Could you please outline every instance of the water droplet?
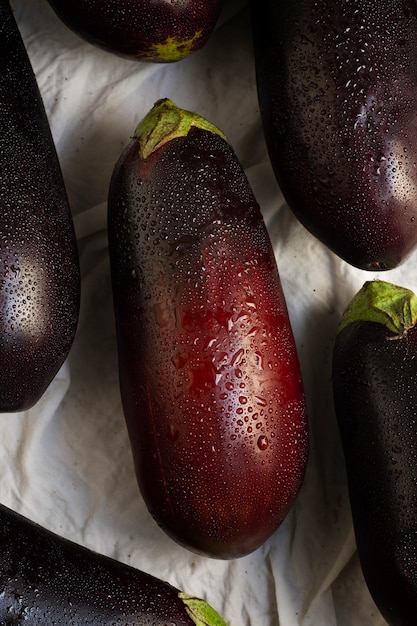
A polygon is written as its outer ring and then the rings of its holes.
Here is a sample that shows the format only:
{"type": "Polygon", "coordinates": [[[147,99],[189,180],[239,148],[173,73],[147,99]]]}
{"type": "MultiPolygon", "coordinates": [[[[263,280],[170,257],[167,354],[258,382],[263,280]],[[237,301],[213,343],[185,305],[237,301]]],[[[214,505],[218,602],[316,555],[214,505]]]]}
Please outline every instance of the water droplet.
{"type": "Polygon", "coordinates": [[[187,357],[179,352],[172,358],[172,361],[174,365],[177,369],[180,369],[184,367],[187,361],[187,357]]]}
{"type": "Polygon", "coordinates": [[[235,365],[239,365],[244,355],[244,351],[242,348],[236,352],[233,356],[231,361],[231,365],[234,366],[235,365]]]}
{"type": "Polygon", "coordinates": [[[179,437],[179,431],[177,427],[176,429],[176,426],[172,424],[169,425],[168,436],[171,441],[176,441],[179,437]]]}
{"type": "Polygon", "coordinates": [[[203,346],[203,349],[207,349],[212,348],[216,341],[216,338],[211,338],[207,337],[203,346]]]}
{"type": "Polygon", "coordinates": [[[154,306],[154,310],[155,320],[157,324],[161,327],[165,327],[169,325],[170,315],[170,311],[166,304],[162,302],[157,302],[154,306]]]}
{"type": "Polygon", "coordinates": [[[261,435],[258,439],[257,442],[258,448],[261,450],[266,450],[268,446],[268,439],[265,435],[261,435]]]}
{"type": "Polygon", "coordinates": [[[263,356],[259,352],[255,352],[254,354],[256,362],[256,366],[259,370],[263,370],[263,356]]]}
{"type": "Polygon", "coordinates": [[[228,361],[228,356],[226,352],[221,352],[217,360],[217,368],[219,369],[226,366],[228,361]]]}

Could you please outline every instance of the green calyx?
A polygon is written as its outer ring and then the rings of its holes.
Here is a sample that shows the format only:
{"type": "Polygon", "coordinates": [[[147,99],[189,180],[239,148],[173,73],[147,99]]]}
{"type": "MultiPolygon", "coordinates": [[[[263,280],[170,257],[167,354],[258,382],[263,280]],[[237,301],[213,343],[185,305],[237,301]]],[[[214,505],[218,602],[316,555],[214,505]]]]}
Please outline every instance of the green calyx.
{"type": "Polygon", "coordinates": [[[193,36],[188,39],[182,40],[178,40],[173,37],[168,37],[165,41],[156,43],[150,46],[145,56],[148,60],[160,62],[173,62],[178,61],[186,57],[201,46],[199,43],[202,36],[202,31],[198,30],[193,36]]]}
{"type": "Polygon", "coordinates": [[[342,316],[339,326],[339,332],[354,322],[363,321],[376,322],[382,324],[397,337],[401,337],[417,323],[417,297],[411,290],[380,280],[367,281],[354,297],[342,316]]]}
{"type": "Polygon", "coordinates": [[[146,159],[156,150],[173,139],[186,136],[192,127],[197,127],[208,131],[218,135],[222,138],[227,141],[225,135],[216,126],[197,114],[180,108],[168,99],[161,99],[156,102],[153,107],[136,128],[135,136],[139,141],[139,151],[141,159],[146,159]]]}
{"type": "Polygon", "coordinates": [[[226,622],[218,614],[208,603],[203,600],[187,594],[180,592],[179,597],[185,605],[187,613],[195,624],[197,626],[227,626],[226,622]]]}

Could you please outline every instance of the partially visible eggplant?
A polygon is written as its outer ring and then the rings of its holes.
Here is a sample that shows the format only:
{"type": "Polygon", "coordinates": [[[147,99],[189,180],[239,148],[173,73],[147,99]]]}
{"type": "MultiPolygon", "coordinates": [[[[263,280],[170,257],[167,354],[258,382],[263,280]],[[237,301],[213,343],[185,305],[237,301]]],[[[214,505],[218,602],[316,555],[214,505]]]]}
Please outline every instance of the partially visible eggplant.
{"type": "Polygon", "coordinates": [[[333,353],[333,385],[335,408],[343,446],[346,465],[351,506],[359,556],[366,582],[378,608],[390,626],[414,626],[417,618],[417,297],[409,290],[381,281],[366,282],[353,299],[342,318],[333,353]]]}
{"type": "Polygon", "coordinates": [[[61,171],[46,114],[33,70],[8,0],[0,0],[0,412],[20,411],[31,407],[38,401],[67,357],[75,335],[78,320],[80,281],[77,249],[71,214],[61,171]]]}
{"type": "Polygon", "coordinates": [[[174,626],[226,626],[224,620],[204,601],[186,594],[153,576],[110,558],[99,554],[55,534],[0,504],[0,623],[4,626],[23,624],[27,626],[174,626]]]}
{"type": "Polygon", "coordinates": [[[289,206],[307,229],[334,252],[350,264],[365,270],[388,270],[402,263],[417,244],[417,14],[416,0],[250,0],[252,18],[259,103],[271,162],[278,181],[289,206]]]}
{"type": "Polygon", "coordinates": [[[172,1],[160,0],[47,0],[58,16],[74,32],[89,42],[109,52],[134,60],[154,62],[173,62],[181,60],[205,45],[213,31],[223,5],[223,0],[188,0],[172,1]]]}

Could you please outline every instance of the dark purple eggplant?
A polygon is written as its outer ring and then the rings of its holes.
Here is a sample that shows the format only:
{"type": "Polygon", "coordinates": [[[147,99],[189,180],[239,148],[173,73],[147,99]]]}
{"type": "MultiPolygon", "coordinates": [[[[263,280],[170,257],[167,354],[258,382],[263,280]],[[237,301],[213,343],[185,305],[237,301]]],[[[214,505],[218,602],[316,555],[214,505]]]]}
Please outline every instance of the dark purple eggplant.
{"type": "Polygon", "coordinates": [[[222,133],[203,118],[178,108],[170,100],[161,100],[143,120],[115,166],[109,193],[109,244],[118,346],[121,393],[140,489],[152,516],[171,537],[191,550],[217,558],[236,558],[255,550],[277,529],[291,508],[303,480],[307,456],[308,440],[305,404],[297,354],[274,254],[259,207],[236,155],[222,133]]]}
{"type": "Polygon", "coordinates": [[[71,214],[61,171],[46,114],[32,67],[12,13],[8,0],[0,0],[0,412],[27,410],[38,401],[67,357],[75,335],[78,320],[80,280],[77,249],[71,214]]]}
{"type": "Polygon", "coordinates": [[[414,0],[273,0],[250,0],[259,102],[267,147],[276,177],[289,206],[307,229],[341,258],[356,267],[367,270],[388,270],[400,264],[415,247],[417,240],[417,12],[414,0]]]}
{"type": "Polygon", "coordinates": [[[366,282],[354,298],[342,318],[334,346],[333,363],[333,386],[335,407],[345,458],[351,507],[359,557],[366,582],[378,608],[390,626],[415,626],[417,612],[417,297],[407,289],[381,281],[366,282]]]}
{"type": "Polygon", "coordinates": [[[55,534],[0,504],[0,623],[4,626],[23,624],[27,626],[121,626],[227,626],[222,618],[204,601],[182,592],[166,582],[132,567],[90,550],[55,534]]]}
{"type": "Polygon", "coordinates": [[[133,60],[157,62],[176,62],[198,50],[206,44],[214,29],[223,4],[223,0],[183,0],[179,1],[153,0],[47,0],[58,16],[74,32],[89,42],[108,51],[133,60]]]}

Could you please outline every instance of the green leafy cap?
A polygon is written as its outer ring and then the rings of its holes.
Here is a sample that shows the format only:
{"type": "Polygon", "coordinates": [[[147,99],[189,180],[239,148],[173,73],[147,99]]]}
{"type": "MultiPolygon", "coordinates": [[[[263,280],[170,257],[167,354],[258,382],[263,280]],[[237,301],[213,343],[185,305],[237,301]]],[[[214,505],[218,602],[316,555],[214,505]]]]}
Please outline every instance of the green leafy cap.
{"type": "Polygon", "coordinates": [[[221,130],[201,116],[195,113],[182,109],[169,99],[162,99],[157,101],[149,112],[138,125],[135,132],[135,136],[139,141],[140,146],[139,150],[140,158],[145,159],[148,157],[156,150],[168,142],[179,137],[185,137],[192,127],[197,127],[208,131],[218,135],[222,138],[227,141],[226,137],[221,130]]]}
{"type": "Polygon", "coordinates": [[[201,599],[182,592],[180,592],[179,597],[185,604],[187,613],[197,626],[227,626],[226,622],[219,615],[208,603],[201,599]]]}
{"type": "Polygon", "coordinates": [[[417,296],[409,289],[379,280],[367,281],[354,297],[342,316],[339,326],[339,332],[354,322],[363,321],[376,322],[382,324],[397,337],[402,336],[417,323],[417,296]]]}

